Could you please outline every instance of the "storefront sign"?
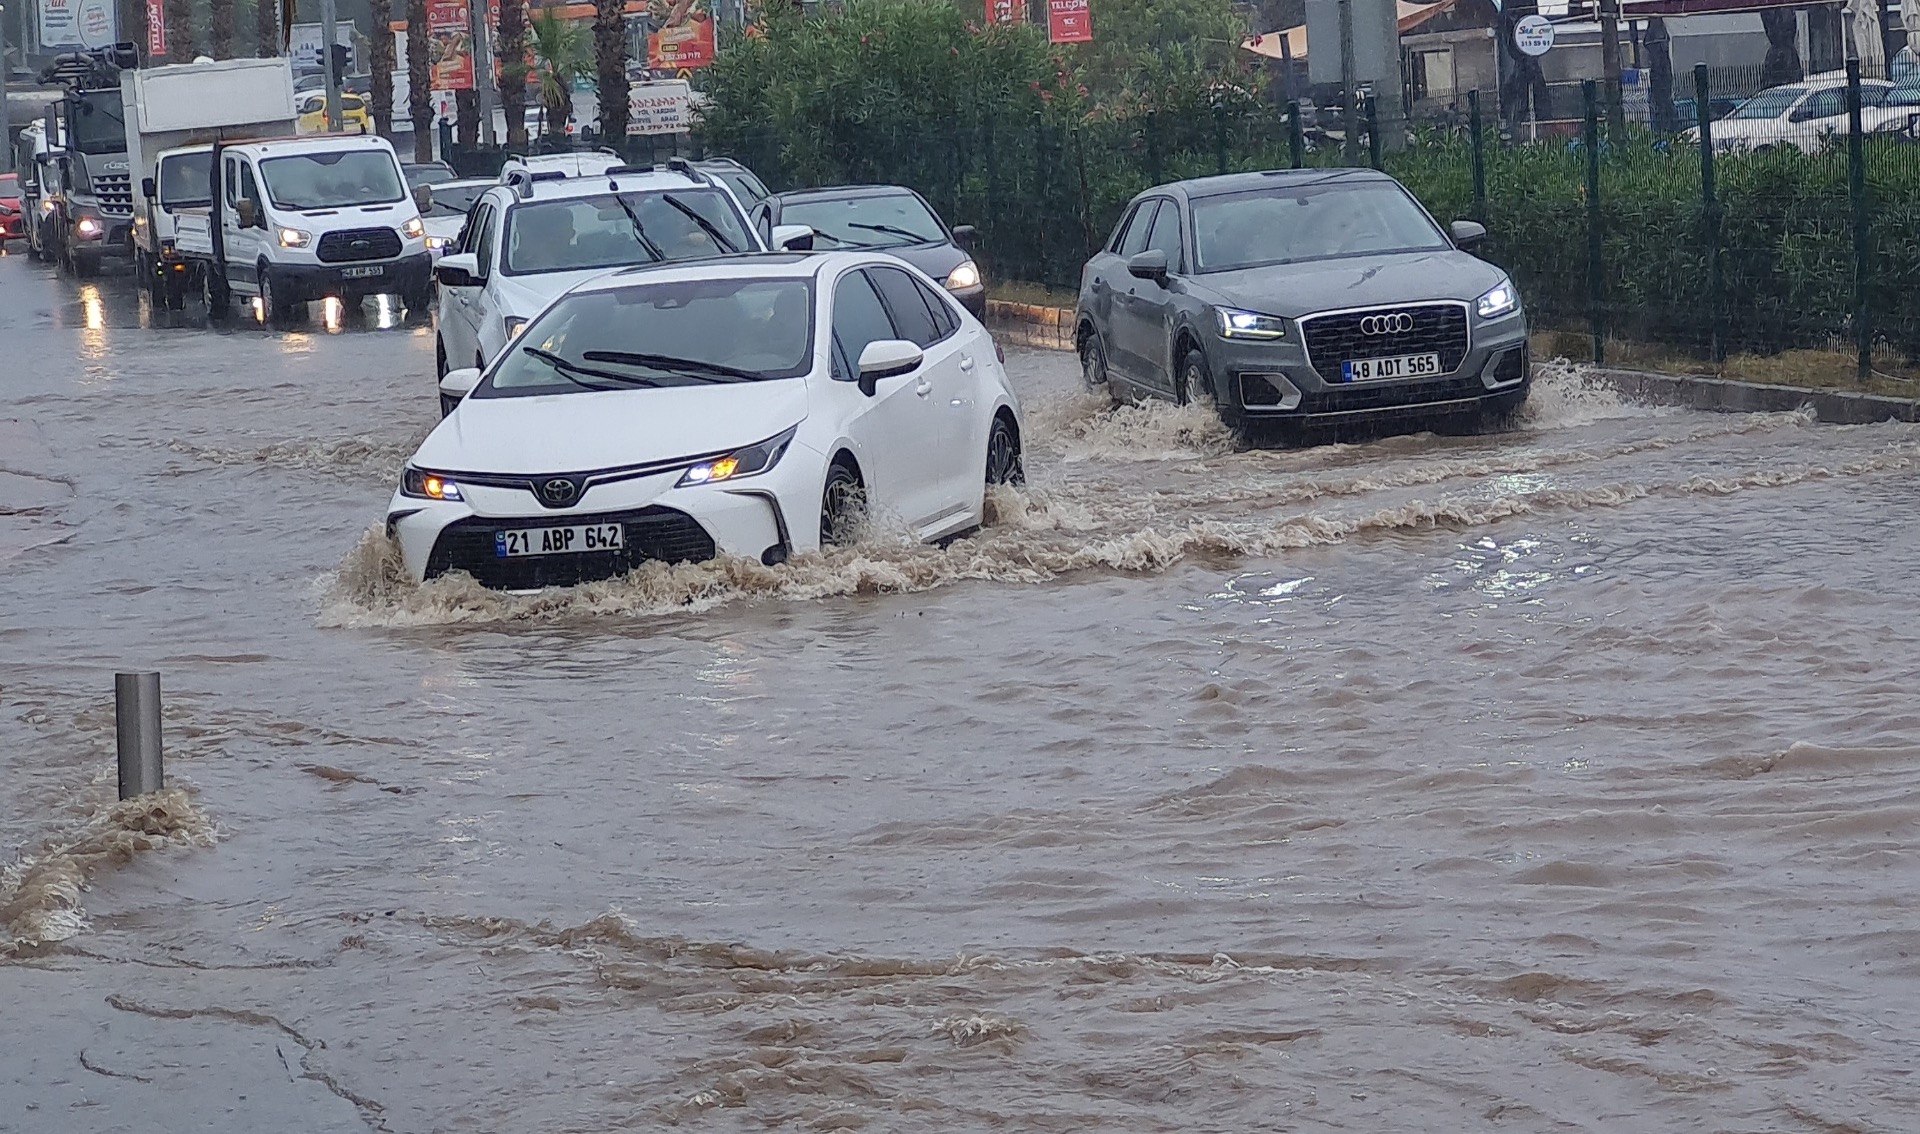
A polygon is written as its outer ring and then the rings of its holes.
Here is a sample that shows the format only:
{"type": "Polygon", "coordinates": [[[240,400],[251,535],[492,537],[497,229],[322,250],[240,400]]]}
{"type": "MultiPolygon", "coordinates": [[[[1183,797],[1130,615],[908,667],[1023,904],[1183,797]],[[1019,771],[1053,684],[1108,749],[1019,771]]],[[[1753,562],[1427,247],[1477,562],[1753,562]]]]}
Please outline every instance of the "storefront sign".
{"type": "Polygon", "coordinates": [[[166,56],[167,50],[167,35],[164,0],[145,0],[145,5],[147,20],[147,53],[150,58],[166,56]]]}
{"type": "Polygon", "coordinates": [[[1049,38],[1052,43],[1090,42],[1093,38],[1090,14],[1089,0],[1048,0],[1049,26],[1049,38]]]}
{"type": "Polygon", "coordinates": [[[692,125],[692,93],[690,84],[682,79],[631,83],[630,88],[627,134],[634,135],[679,133],[690,130],[692,125]]]}

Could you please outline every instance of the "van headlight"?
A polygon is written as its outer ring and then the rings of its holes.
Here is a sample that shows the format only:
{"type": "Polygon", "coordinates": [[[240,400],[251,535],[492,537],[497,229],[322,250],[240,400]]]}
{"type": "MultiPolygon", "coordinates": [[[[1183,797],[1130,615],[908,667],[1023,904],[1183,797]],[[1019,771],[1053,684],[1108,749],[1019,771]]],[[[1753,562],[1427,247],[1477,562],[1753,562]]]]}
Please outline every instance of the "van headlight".
{"type": "Polygon", "coordinates": [[[1243,310],[1217,307],[1215,311],[1221,336],[1230,339],[1275,340],[1284,338],[1286,321],[1282,318],[1243,310]]]}
{"type": "Polygon", "coordinates": [[[403,235],[409,239],[422,239],[425,234],[424,222],[418,217],[414,217],[405,222],[402,229],[403,235]]]}
{"type": "Polygon", "coordinates": [[[1476,302],[1476,313],[1483,319],[1496,318],[1510,313],[1516,309],[1518,302],[1517,293],[1509,279],[1501,283],[1480,296],[1476,302]]]}
{"type": "Polygon", "coordinates": [[[305,231],[292,228],[283,227],[278,230],[277,237],[279,245],[284,248],[293,249],[302,249],[307,247],[311,241],[311,234],[305,231]]]}
{"type": "Polygon", "coordinates": [[[725,456],[693,465],[683,475],[675,487],[693,486],[741,478],[765,472],[776,464],[792,440],[797,430],[797,425],[775,437],[736,451],[725,456]]]}
{"type": "Polygon", "coordinates": [[[445,501],[462,501],[462,496],[458,484],[437,474],[426,472],[409,466],[403,471],[402,495],[423,499],[445,501]]]}

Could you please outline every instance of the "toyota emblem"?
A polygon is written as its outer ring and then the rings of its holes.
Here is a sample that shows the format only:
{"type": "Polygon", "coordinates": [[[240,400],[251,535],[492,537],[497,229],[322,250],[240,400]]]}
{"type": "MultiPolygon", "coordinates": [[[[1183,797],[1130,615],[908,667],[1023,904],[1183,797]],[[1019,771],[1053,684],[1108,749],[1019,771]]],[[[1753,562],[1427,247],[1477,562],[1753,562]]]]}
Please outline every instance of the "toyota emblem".
{"type": "Polygon", "coordinates": [[[1414,326],[1413,316],[1405,311],[1386,314],[1364,316],[1360,321],[1360,330],[1367,335],[1381,335],[1411,332],[1414,326]]]}
{"type": "Polygon", "coordinates": [[[553,478],[542,483],[539,489],[540,497],[546,504],[557,507],[565,506],[572,503],[578,494],[578,488],[574,482],[565,478],[553,478]]]}

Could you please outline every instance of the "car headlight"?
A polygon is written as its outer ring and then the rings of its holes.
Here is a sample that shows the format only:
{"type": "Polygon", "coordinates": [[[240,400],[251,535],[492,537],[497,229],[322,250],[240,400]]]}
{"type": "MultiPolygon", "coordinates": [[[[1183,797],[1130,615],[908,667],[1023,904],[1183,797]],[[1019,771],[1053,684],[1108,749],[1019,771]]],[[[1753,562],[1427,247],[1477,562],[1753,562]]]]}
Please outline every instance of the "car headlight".
{"type": "Polygon", "coordinates": [[[426,238],[427,247],[432,251],[441,252],[453,244],[453,238],[430,236],[426,238]]]}
{"type": "Polygon", "coordinates": [[[683,474],[676,487],[693,486],[737,479],[765,472],[776,464],[792,440],[797,430],[797,425],[777,436],[719,458],[702,462],[691,467],[683,474]]]}
{"type": "Polygon", "coordinates": [[[519,336],[529,323],[529,318],[515,316],[508,316],[503,319],[504,328],[507,338],[511,340],[519,336]]]}
{"type": "Polygon", "coordinates": [[[409,239],[421,239],[425,234],[424,222],[418,217],[410,218],[403,226],[402,231],[404,236],[409,239]]]}
{"type": "Polygon", "coordinates": [[[1476,299],[1476,310],[1479,317],[1489,319],[1505,315],[1515,310],[1518,304],[1517,293],[1510,281],[1504,281],[1476,299]]]}
{"type": "Polygon", "coordinates": [[[1283,318],[1236,309],[1220,307],[1215,309],[1220,335],[1226,339],[1278,340],[1284,337],[1286,322],[1283,318]]]}
{"type": "Polygon", "coordinates": [[[279,228],[277,235],[278,244],[283,248],[296,249],[306,248],[310,243],[312,238],[310,233],[305,231],[291,228],[279,228]]]}
{"type": "Polygon", "coordinates": [[[982,277],[977,264],[969,259],[957,267],[950,273],[945,282],[945,287],[949,290],[955,291],[971,289],[980,285],[982,277]]]}
{"type": "Polygon", "coordinates": [[[96,219],[89,217],[82,217],[76,221],[75,226],[76,233],[83,238],[92,238],[100,236],[104,230],[102,224],[96,219]]]}
{"type": "Polygon", "coordinates": [[[451,480],[408,466],[403,473],[402,494],[410,497],[433,500],[460,501],[462,497],[458,485],[451,480]]]}

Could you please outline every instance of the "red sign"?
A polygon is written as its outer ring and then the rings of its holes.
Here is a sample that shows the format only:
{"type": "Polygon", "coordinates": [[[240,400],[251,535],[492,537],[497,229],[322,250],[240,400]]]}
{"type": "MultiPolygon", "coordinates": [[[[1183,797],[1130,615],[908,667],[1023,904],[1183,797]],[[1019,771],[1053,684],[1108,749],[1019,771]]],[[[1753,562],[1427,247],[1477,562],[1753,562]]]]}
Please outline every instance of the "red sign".
{"type": "Polygon", "coordinates": [[[1049,38],[1052,43],[1090,42],[1093,38],[1090,15],[1089,0],[1048,0],[1049,22],[1049,38]]]}
{"type": "Polygon", "coordinates": [[[989,0],[988,9],[989,20],[993,23],[1007,25],[1025,24],[1027,20],[1027,0],[989,0]]]}
{"type": "Polygon", "coordinates": [[[688,70],[712,65],[716,54],[715,24],[706,0],[673,0],[660,29],[649,36],[649,67],[654,70],[688,70]]]}
{"type": "Polygon", "coordinates": [[[145,0],[145,6],[147,22],[147,53],[149,58],[166,56],[167,50],[167,41],[164,0],[145,0]]]}
{"type": "Polygon", "coordinates": [[[472,90],[475,83],[471,18],[468,0],[427,0],[426,40],[431,76],[431,89],[438,91],[472,90]]]}

